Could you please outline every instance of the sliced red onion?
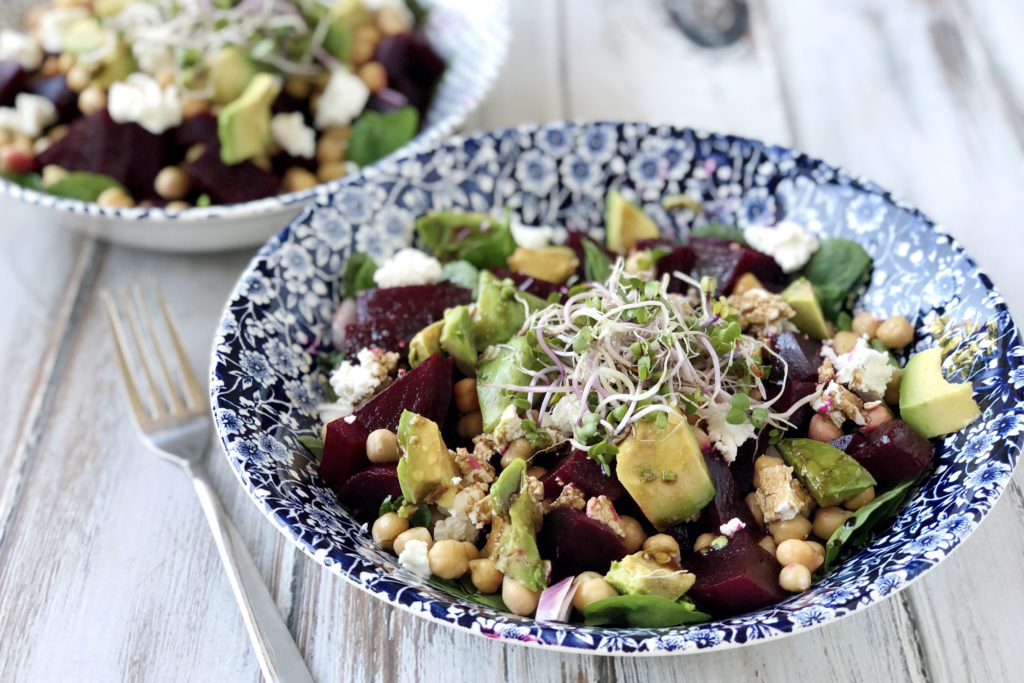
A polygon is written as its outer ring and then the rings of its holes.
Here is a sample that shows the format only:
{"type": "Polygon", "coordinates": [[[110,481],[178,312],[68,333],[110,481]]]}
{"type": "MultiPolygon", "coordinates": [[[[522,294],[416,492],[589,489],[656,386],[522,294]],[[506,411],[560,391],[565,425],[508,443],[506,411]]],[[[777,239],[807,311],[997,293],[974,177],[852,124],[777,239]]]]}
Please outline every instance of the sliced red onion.
{"type": "Polygon", "coordinates": [[[341,349],[344,347],[345,337],[345,329],[346,325],[353,324],[357,322],[357,309],[355,301],[346,297],[336,311],[332,319],[331,334],[331,340],[336,349],[341,349]]]}
{"type": "Polygon", "coordinates": [[[537,621],[558,622],[568,622],[572,607],[572,599],[575,592],[574,577],[570,576],[544,590],[540,596],[535,616],[537,621]]]}

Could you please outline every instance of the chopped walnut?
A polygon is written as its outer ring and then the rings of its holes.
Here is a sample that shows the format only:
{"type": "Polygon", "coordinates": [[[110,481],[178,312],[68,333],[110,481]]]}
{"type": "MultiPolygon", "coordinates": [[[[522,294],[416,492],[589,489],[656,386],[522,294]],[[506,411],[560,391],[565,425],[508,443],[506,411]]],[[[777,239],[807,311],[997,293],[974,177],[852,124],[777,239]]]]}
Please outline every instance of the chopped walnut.
{"type": "Polygon", "coordinates": [[[493,517],[493,507],[488,492],[487,484],[479,483],[464,491],[471,492],[470,494],[472,501],[467,513],[470,520],[477,528],[482,528],[492,521],[493,517]]]}
{"type": "Polygon", "coordinates": [[[863,402],[858,396],[834,381],[818,386],[816,394],[811,403],[812,407],[819,413],[828,417],[839,428],[848,419],[853,421],[860,425],[866,424],[863,402]]]}
{"type": "Polygon", "coordinates": [[[586,506],[586,501],[584,496],[580,490],[570,483],[565,485],[562,489],[559,495],[549,506],[547,511],[562,507],[567,507],[582,511],[586,506]]]}
{"type": "Polygon", "coordinates": [[[493,467],[486,458],[481,460],[477,454],[478,446],[472,454],[464,448],[460,447],[453,454],[456,465],[459,469],[462,478],[461,485],[468,486],[480,483],[489,484],[495,479],[495,472],[493,467]]]}
{"type": "Polygon", "coordinates": [[[789,319],[795,316],[795,311],[778,295],[769,292],[761,288],[753,288],[741,294],[731,295],[728,299],[729,304],[738,310],[740,324],[742,328],[760,336],[764,334],[775,334],[790,328],[787,323],[789,319]]]}
{"type": "Polygon", "coordinates": [[[587,517],[603,523],[609,527],[613,532],[621,538],[625,538],[625,530],[623,529],[618,516],[610,499],[603,495],[591,498],[587,503],[586,508],[586,513],[587,517]]]}
{"type": "Polygon", "coordinates": [[[827,384],[833,381],[835,377],[834,367],[831,361],[826,359],[818,369],[818,383],[823,384],[827,384]]]}
{"type": "Polygon", "coordinates": [[[765,523],[791,519],[801,514],[809,514],[814,504],[812,499],[800,483],[792,475],[792,468],[786,465],[775,465],[756,472],[754,477],[755,491],[755,503],[763,514],[765,523]]]}
{"type": "Polygon", "coordinates": [[[492,436],[486,432],[473,438],[474,447],[473,454],[476,459],[481,462],[489,462],[491,458],[500,452],[492,436]]]}

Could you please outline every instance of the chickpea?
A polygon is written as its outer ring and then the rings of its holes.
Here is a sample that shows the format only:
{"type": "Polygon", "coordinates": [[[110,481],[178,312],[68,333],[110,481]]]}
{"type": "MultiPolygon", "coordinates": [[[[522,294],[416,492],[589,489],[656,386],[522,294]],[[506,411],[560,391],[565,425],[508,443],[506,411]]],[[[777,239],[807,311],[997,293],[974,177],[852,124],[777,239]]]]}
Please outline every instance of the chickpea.
{"type": "Polygon", "coordinates": [[[780,544],[784,541],[790,539],[798,539],[805,540],[811,531],[812,526],[810,521],[806,517],[798,516],[792,519],[775,521],[768,524],[768,530],[776,544],[780,544]]]}
{"type": "Polygon", "coordinates": [[[291,76],[286,79],[284,85],[284,90],[287,95],[299,100],[303,100],[309,97],[312,90],[312,84],[308,79],[296,76],[291,76]]]}
{"type": "Polygon", "coordinates": [[[210,108],[208,101],[198,98],[186,97],[181,100],[182,115],[184,119],[189,119],[208,112],[210,108]]]}
{"type": "Polygon", "coordinates": [[[428,551],[433,544],[433,540],[429,531],[426,527],[414,527],[402,532],[394,539],[393,548],[396,555],[400,555],[409,541],[414,540],[424,541],[428,547],[428,551]]]}
{"type": "Polygon", "coordinates": [[[351,126],[332,126],[323,131],[323,137],[330,139],[336,142],[347,142],[351,136],[351,126]]]}
{"type": "Polygon", "coordinates": [[[512,613],[522,616],[528,616],[536,610],[541,592],[531,590],[520,582],[505,575],[502,582],[502,599],[512,613]]]}
{"type": "Polygon", "coordinates": [[[63,139],[68,134],[70,127],[65,124],[61,124],[52,128],[47,134],[47,137],[53,144],[63,139]]]}
{"type": "Polygon", "coordinates": [[[431,547],[428,553],[428,559],[431,572],[444,579],[454,579],[463,576],[469,569],[468,560],[461,542],[453,540],[439,540],[431,547]]]}
{"type": "Polygon", "coordinates": [[[694,543],[693,550],[696,552],[709,548],[716,535],[709,533],[703,533],[698,536],[694,543]]]}
{"type": "Polygon", "coordinates": [[[525,437],[521,437],[512,441],[501,457],[501,464],[502,468],[508,467],[515,459],[528,460],[532,455],[532,448],[525,437]]]}
{"type": "Polygon", "coordinates": [[[175,213],[179,213],[192,208],[191,204],[185,201],[172,201],[165,206],[165,210],[169,212],[175,213]]]}
{"type": "Polygon", "coordinates": [[[317,174],[317,180],[322,183],[330,182],[344,177],[348,172],[346,165],[340,162],[323,163],[318,167],[317,174]]]}
{"type": "Polygon", "coordinates": [[[852,513],[837,506],[829,506],[820,508],[815,515],[814,519],[813,528],[815,535],[822,539],[828,540],[836,530],[845,523],[852,513]]]}
{"type": "Polygon", "coordinates": [[[526,473],[528,477],[533,477],[539,479],[545,475],[548,471],[546,468],[538,466],[533,466],[527,469],[526,473]]]}
{"type": "Polygon", "coordinates": [[[71,68],[75,67],[75,56],[70,53],[66,52],[59,55],[57,65],[59,72],[63,74],[67,74],[71,68]]]}
{"type": "Polygon", "coordinates": [[[826,554],[826,550],[824,546],[820,543],[815,541],[804,541],[810,547],[824,560],[826,554]]]}
{"type": "Polygon", "coordinates": [[[107,94],[103,89],[93,86],[89,86],[79,94],[78,103],[79,109],[83,115],[87,116],[103,110],[107,107],[107,94]]]}
{"type": "Polygon", "coordinates": [[[869,486],[867,489],[843,502],[843,506],[848,510],[855,511],[863,507],[875,499],[875,491],[873,486],[869,486]]]}
{"type": "Polygon", "coordinates": [[[678,542],[671,536],[667,534],[657,534],[650,537],[645,540],[642,547],[644,551],[650,555],[652,559],[659,564],[667,564],[671,561],[679,562],[680,556],[680,548],[678,542]]]}
{"type": "Polygon", "coordinates": [[[812,417],[808,427],[808,438],[822,442],[828,442],[841,437],[842,433],[841,429],[834,424],[831,419],[821,414],[815,414],[812,417]]]}
{"type": "Polygon", "coordinates": [[[91,76],[88,70],[80,66],[75,66],[67,71],[65,79],[67,88],[74,92],[80,93],[86,89],[89,85],[91,80],[91,76]]]}
{"type": "Polygon", "coordinates": [[[48,187],[63,179],[68,176],[68,171],[60,166],[51,164],[43,168],[42,173],[42,182],[44,187],[48,187]]]}
{"type": "Polygon", "coordinates": [[[162,70],[156,75],[155,79],[161,88],[166,89],[175,84],[176,78],[174,71],[168,70],[162,70]]]}
{"type": "Polygon", "coordinates": [[[370,433],[367,439],[366,448],[367,456],[370,462],[377,464],[398,462],[400,458],[398,438],[396,434],[386,429],[379,429],[370,433]]]}
{"type": "Polygon", "coordinates": [[[838,331],[832,339],[834,352],[840,354],[846,354],[853,350],[860,336],[851,331],[838,331]]]}
{"type": "Polygon", "coordinates": [[[869,312],[865,311],[860,311],[853,316],[851,326],[852,332],[858,336],[866,336],[869,341],[875,337],[876,331],[881,322],[869,312]]]}
{"type": "Polygon", "coordinates": [[[781,457],[770,455],[762,455],[756,459],[754,465],[755,475],[766,468],[778,466],[784,466],[785,464],[781,457]]]}
{"type": "Polygon", "coordinates": [[[882,403],[865,411],[864,415],[867,423],[861,428],[866,435],[882,425],[894,419],[892,413],[886,404],[882,403]]]}
{"type": "Polygon", "coordinates": [[[351,62],[357,66],[370,62],[373,58],[376,51],[377,43],[368,39],[362,28],[355,33],[349,49],[349,57],[351,62]]]}
{"type": "Polygon", "coordinates": [[[632,517],[627,515],[620,515],[619,522],[625,534],[623,541],[628,554],[632,554],[641,549],[647,537],[642,526],[639,521],[632,517]]]}
{"type": "Polygon", "coordinates": [[[886,389],[883,399],[887,405],[895,405],[899,403],[899,397],[903,374],[903,368],[895,368],[892,377],[886,389]]]}
{"type": "Polygon", "coordinates": [[[578,583],[572,598],[572,604],[577,610],[581,611],[587,605],[593,602],[619,595],[618,591],[602,577],[590,578],[585,581],[578,583]]]}
{"type": "Polygon", "coordinates": [[[791,564],[784,567],[781,571],[779,577],[779,586],[789,592],[797,593],[805,591],[810,587],[811,581],[811,572],[806,566],[799,564],[791,564]]]}
{"type": "Polygon", "coordinates": [[[502,587],[503,577],[502,573],[497,569],[495,561],[488,558],[470,560],[468,564],[472,583],[482,594],[491,594],[495,593],[502,587]]]}
{"type": "Polygon", "coordinates": [[[327,135],[323,135],[317,143],[316,150],[316,156],[317,160],[321,165],[340,162],[344,161],[347,144],[345,141],[336,139],[327,135]]]}
{"type": "Polygon", "coordinates": [[[50,56],[44,60],[40,68],[40,73],[43,77],[48,78],[57,76],[61,74],[59,59],[55,56],[50,56]]]}
{"type": "Polygon", "coordinates": [[[823,563],[823,559],[809,544],[804,541],[796,539],[787,539],[778,545],[776,552],[776,556],[780,564],[784,566],[795,564],[801,564],[813,573],[823,563]]]}
{"type": "Polygon", "coordinates": [[[282,184],[285,192],[294,192],[307,190],[315,187],[318,183],[316,176],[306,169],[299,167],[292,167],[287,170],[284,175],[282,184]]]}
{"type": "Polygon", "coordinates": [[[763,289],[764,287],[761,281],[752,273],[747,272],[740,276],[737,280],[733,288],[733,295],[741,295],[753,289],[763,289]]]}
{"type": "Polygon", "coordinates": [[[774,557],[776,554],[777,548],[775,542],[771,536],[764,536],[758,543],[759,546],[774,557]]]}
{"type": "Polygon", "coordinates": [[[455,405],[458,411],[463,414],[479,411],[480,407],[477,390],[477,384],[475,378],[465,378],[455,383],[453,389],[453,393],[455,405]]]}
{"type": "Polygon", "coordinates": [[[387,73],[385,68],[381,63],[374,61],[370,61],[360,67],[358,71],[358,75],[363,81],[367,87],[371,92],[375,93],[387,87],[388,83],[387,73]]]}
{"type": "Polygon", "coordinates": [[[914,332],[913,328],[904,316],[895,314],[879,325],[876,331],[876,336],[888,349],[901,349],[910,344],[913,339],[914,332]]]}
{"type": "Polygon", "coordinates": [[[760,527],[764,527],[764,516],[763,511],[757,501],[756,493],[752,492],[745,497],[745,502],[753,517],[760,527]]]}
{"type": "Polygon", "coordinates": [[[193,144],[186,152],[185,159],[186,162],[191,163],[199,159],[206,151],[206,145],[202,143],[193,144]]]}
{"type": "MultiPolygon", "coordinates": [[[[262,170],[270,172],[274,168],[270,156],[270,150],[268,153],[254,157],[250,161],[251,163],[262,170]]],[[[302,170],[308,173],[315,179],[309,171],[302,170]]]]}
{"type": "Polygon", "coordinates": [[[467,541],[462,541],[461,543],[464,551],[468,560],[471,561],[479,558],[479,550],[474,543],[467,541]]]}
{"type": "Polygon", "coordinates": [[[459,436],[465,439],[471,439],[483,432],[482,414],[478,411],[461,416],[457,424],[457,432],[459,436]]]}
{"type": "Polygon", "coordinates": [[[376,21],[382,35],[395,35],[408,31],[409,27],[402,13],[394,7],[384,6],[378,12],[376,21]]]}
{"type": "Polygon", "coordinates": [[[130,208],[135,206],[136,204],[132,197],[127,194],[125,190],[119,187],[111,187],[101,193],[97,199],[97,204],[102,207],[107,208],[130,208]]]}
{"type": "Polygon", "coordinates": [[[374,523],[371,532],[375,543],[382,548],[386,550],[391,550],[394,546],[395,541],[398,536],[409,529],[409,524],[408,520],[400,517],[394,512],[390,512],[378,518],[374,523]]]}
{"type": "Polygon", "coordinates": [[[157,194],[163,198],[169,200],[179,200],[187,196],[191,188],[191,180],[189,176],[181,167],[173,166],[169,166],[162,169],[158,174],[154,182],[154,188],[157,194]]]}

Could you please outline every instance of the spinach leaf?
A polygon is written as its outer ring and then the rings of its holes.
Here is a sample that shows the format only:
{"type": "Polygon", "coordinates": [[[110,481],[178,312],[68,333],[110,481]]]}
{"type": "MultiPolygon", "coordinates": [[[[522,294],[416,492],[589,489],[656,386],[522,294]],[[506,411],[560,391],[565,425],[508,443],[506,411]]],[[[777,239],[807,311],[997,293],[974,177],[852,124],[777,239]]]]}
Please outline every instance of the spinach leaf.
{"type": "Polygon", "coordinates": [[[419,123],[419,113],[415,108],[406,106],[396,111],[382,114],[372,111],[365,111],[353,125],[347,149],[347,159],[364,167],[394,152],[414,138],[417,132],[419,123]]]}
{"type": "Polygon", "coordinates": [[[483,594],[474,587],[468,575],[456,580],[441,579],[435,576],[429,580],[438,587],[460,598],[467,600],[504,612],[509,611],[501,597],[500,592],[492,595],[483,594]]]}
{"type": "Polygon", "coordinates": [[[421,242],[442,262],[465,260],[480,270],[506,266],[507,257],[515,251],[516,244],[511,232],[507,218],[499,220],[487,214],[467,212],[463,213],[441,212],[420,218],[416,223],[416,229],[421,242]]]}
{"type": "Polygon", "coordinates": [[[585,606],[582,611],[587,626],[616,625],[644,628],[655,628],[702,622],[710,619],[710,615],[697,611],[691,601],[684,597],[678,602],[661,597],[649,595],[622,595],[595,601],[585,606]]]}
{"type": "Polygon", "coordinates": [[[479,279],[479,269],[470,262],[463,260],[458,260],[444,264],[441,275],[441,281],[446,281],[461,287],[473,290],[474,299],[477,295],[479,279]]]}
{"type": "Polygon", "coordinates": [[[101,193],[111,188],[123,188],[120,183],[110,177],[105,175],[86,172],[71,172],[62,179],[46,187],[44,191],[57,196],[78,200],[92,202],[96,201],[101,193]]]}
{"type": "Polygon", "coordinates": [[[302,435],[297,437],[299,442],[309,451],[317,463],[321,462],[323,457],[324,443],[319,437],[308,435],[302,435]]]}
{"type": "Polygon", "coordinates": [[[827,541],[825,560],[820,572],[826,573],[843,550],[850,548],[859,548],[865,546],[873,531],[889,521],[896,511],[917,479],[915,475],[897,485],[892,489],[878,497],[872,502],[856,511],[827,541]]]}
{"type": "Polygon", "coordinates": [[[714,223],[709,223],[703,226],[693,228],[690,233],[692,237],[706,237],[722,239],[737,243],[745,246],[747,245],[742,232],[738,227],[716,222],[714,223]]]}
{"type": "Polygon", "coordinates": [[[383,500],[379,509],[378,518],[388,513],[393,512],[397,513],[400,508],[404,505],[404,498],[400,495],[394,500],[390,494],[383,500]]]}
{"type": "Polygon", "coordinates": [[[421,527],[428,527],[431,519],[431,512],[428,505],[422,505],[417,507],[415,511],[408,517],[410,528],[421,527]]]}
{"type": "Polygon", "coordinates": [[[42,192],[47,191],[42,182],[42,178],[40,174],[32,172],[23,174],[15,173],[0,172],[0,177],[24,188],[42,192]]]}
{"type": "Polygon", "coordinates": [[[823,312],[828,319],[834,321],[845,306],[848,297],[865,282],[872,265],[872,259],[863,248],[855,242],[839,238],[828,238],[822,240],[819,248],[812,256],[800,273],[811,282],[823,312]]]}
{"type": "Polygon", "coordinates": [[[413,23],[414,27],[419,28],[423,27],[429,15],[429,10],[424,7],[418,0],[404,0],[405,5],[409,11],[413,18],[413,23]]]}
{"type": "Polygon", "coordinates": [[[597,281],[602,282],[606,281],[611,274],[612,270],[612,262],[608,255],[590,239],[583,237],[581,240],[583,247],[585,259],[584,268],[584,276],[587,281],[597,281]]]}
{"type": "Polygon", "coordinates": [[[354,297],[358,292],[376,287],[373,276],[377,269],[377,265],[368,254],[360,252],[352,254],[346,263],[344,275],[344,297],[349,298],[354,297]]]}

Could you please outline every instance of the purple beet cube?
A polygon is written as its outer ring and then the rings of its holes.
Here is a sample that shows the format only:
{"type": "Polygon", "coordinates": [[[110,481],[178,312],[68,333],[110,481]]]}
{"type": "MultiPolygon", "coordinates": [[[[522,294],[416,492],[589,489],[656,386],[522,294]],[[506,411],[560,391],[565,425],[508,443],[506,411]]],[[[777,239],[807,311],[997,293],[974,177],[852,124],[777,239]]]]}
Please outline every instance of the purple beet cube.
{"type": "Polygon", "coordinates": [[[427,109],[434,89],[444,72],[445,63],[422,33],[417,31],[384,37],[379,44],[374,59],[383,65],[387,73],[388,87],[402,94],[414,106],[422,112],[427,109]]]}
{"type": "Polygon", "coordinates": [[[47,78],[37,78],[30,85],[31,92],[46,98],[52,102],[57,110],[60,122],[68,123],[80,115],[80,111],[78,107],[78,94],[68,87],[65,75],[59,75],[47,78]]]}
{"type": "Polygon", "coordinates": [[[248,161],[234,165],[227,165],[221,159],[219,145],[210,145],[200,157],[185,166],[198,192],[208,194],[215,204],[233,204],[251,201],[277,195],[280,189],[280,179],[276,174],[262,169],[248,161]]]}
{"type": "Polygon", "coordinates": [[[864,437],[859,433],[852,433],[840,437],[829,442],[830,445],[848,454],[851,454],[860,448],[866,441],[864,437]]]}
{"type": "MultiPolygon", "coordinates": [[[[657,261],[656,267],[658,276],[680,272],[687,274],[693,270],[696,262],[696,254],[689,246],[677,246],[657,261]]],[[[677,278],[672,277],[669,286],[669,292],[683,293],[689,289],[689,285],[677,278]]]]}
{"type": "Polygon", "coordinates": [[[393,464],[375,464],[353,475],[338,493],[340,502],[348,508],[359,521],[372,524],[378,515],[381,504],[389,496],[395,499],[402,494],[397,475],[397,466],[393,464]]]}
{"type": "Polygon", "coordinates": [[[400,92],[389,88],[384,88],[371,95],[366,107],[373,111],[384,114],[392,112],[409,105],[409,101],[407,97],[400,92]]]}
{"type": "Polygon", "coordinates": [[[777,286],[785,283],[785,276],[777,264],[771,257],[739,244],[722,239],[706,237],[695,237],[690,239],[690,246],[695,254],[695,261],[692,272],[695,277],[708,276],[716,278],[719,292],[724,293],[730,292],[741,275],[748,273],[755,275],[765,286],[777,286]]]}
{"type": "Polygon", "coordinates": [[[533,277],[504,268],[494,268],[490,270],[499,279],[511,279],[519,290],[524,291],[545,300],[552,294],[557,294],[560,298],[567,289],[559,284],[533,277]]]}
{"type": "Polygon", "coordinates": [[[366,452],[366,441],[370,433],[357,419],[350,422],[345,417],[328,423],[325,433],[324,451],[319,470],[320,475],[333,490],[340,492],[346,483],[359,471],[370,465],[366,452]]]}
{"type": "Polygon", "coordinates": [[[26,80],[26,72],[19,62],[11,60],[0,60],[0,106],[13,106],[17,95],[25,90],[26,80]]]}
{"type": "Polygon", "coordinates": [[[581,450],[573,450],[539,480],[544,486],[546,499],[556,499],[565,485],[571,484],[578,489],[588,498],[603,495],[614,501],[624,495],[625,491],[612,470],[612,476],[605,475],[600,465],[581,450]]]}
{"type": "Polygon", "coordinates": [[[544,525],[537,539],[541,557],[552,562],[552,582],[586,571],[607,572],[612,561],[619,560],[628,553],[621,539],[606,524],[588,517],[584,512],[567,507],[553,509],[544,519],[544,525]]]}
{"type": "MultiPolygon", "coordinates": [[[[773,411],[785,413],[795,404],[815,392],[817,385],[815,381],[789,381],[783,388],[779,397],[773,406],[773,411]]],[[[804,404],[787,419],[798,428],[804,427],[814,413],[809,404],[804,404]]],[[[774,398],[779,392],[778,384],[771,382],[767,388],[769,399],[774,398]]]]}
{"type": "Polygon", "coordinates": [[[812,339],[807,335],[786,331],[776,336],[773,343],[774,349],[779,357],[776,361],[772,371],[774,378],[781,382],[784,371],[787,376],[787,381],[817,381],[818,370],[822,363],[821,350],[821,343],[812,339]],[[784,361],[786,365],[785,370],[778,360],[784,361]]]}
{"type": "Polygon", "coordinates": [[[707,517],[711,532],[717,535],[720,526],[735,518],[740,519],[748,530],[759,538],[762,534],[761,530],[746,504],[745,499],[745,491],[740,489],[730,469],[730,465],[715,455],[705,458],[708,470],[715,487],[715,497],[702,511],[701,515],[707,517]]]}
{"type": "Polygon", "coordinates": [[[218,118],[210,113],[202,113],[184,120],[172,133],[174,145],[181,150],[181,158],[185,157],[185,152],[194,145],[203,144],[210,148],[219,148],[218,118]]]}
{"type": "Polygon", "coordinates": [[[736,533],[722,549],[684,555],[681,564],[696,576],[696,581],[687,595],[693,599],[699,608],[717,616],[727,616],[752,611],[784,599],[789,595],[778,586],[780,566],[776,559],[758,545],[753,535],[744,533],[736,533]]]}
{"type": "Polygon", "coordinates": [[[446,282],[441,283],[384,288],[366,290],[357,294],[357,322],[369,322],[380,316],[389,315],[398,317],[419,316],[429,318],[425,324],[442,319],[447,308],[468,304],[473,301],[472,291],[446,282]]]}
{"type": "Polygon", "coordinates": [[[392,315],[382,315],[363,322],[353,323],[345,327],[345,351],[347,356],[354,357],[363,348],[378,348],[399,353],[403,357],[407,355],[410,342],[413,336],[436,319],[424,311],[413,315],[404,316],[392,315]]]}
{"type": "Polygon", "coordinates": [[[870,472],[880,486],[885,487],[893,485],[918,472],[930,464],[934,456],[934,447],[932,443],[916,432],[906,423],[897,418],[881,425],[871,432],[859,447],[849,452],[851,456],[870,472]]]}

